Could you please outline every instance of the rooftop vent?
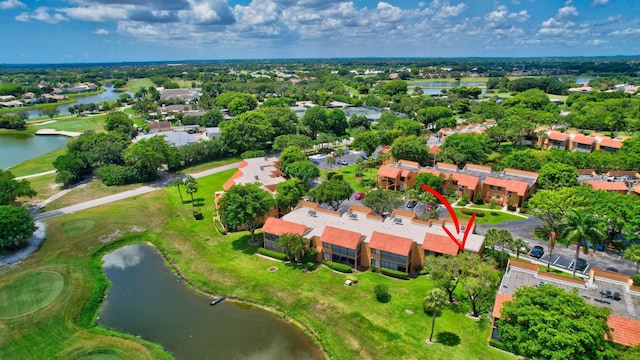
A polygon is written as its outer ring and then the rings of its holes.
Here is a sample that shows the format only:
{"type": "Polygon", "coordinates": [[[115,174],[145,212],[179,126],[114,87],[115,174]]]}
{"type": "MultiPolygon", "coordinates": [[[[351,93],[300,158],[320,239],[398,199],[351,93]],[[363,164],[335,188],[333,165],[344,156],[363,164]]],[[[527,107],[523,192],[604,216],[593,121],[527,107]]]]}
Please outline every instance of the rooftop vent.
{"type": "Polygon", "coordinates": [[[393,218],[393,223],[396,224],[402,224],[402,218],[396,217],[393,218]]]}
{"type": "Polygon", "coordinates": [[[314,218],[317,214],[315,210],[310,209],[309,211],[308,209],[308,215],[310,216],[314,216],[314,218]]]}
{"type": "Polygon", "coordinates": [[[355,220],[357,220],[357,214],[353,212],[349,214],[349,218],[355,220]]]}
{"type": "Polygon", "coordinates": [[[259,180],[259,176],[257,175],[255,175],[254,178],[255,180],[259,180]]]}

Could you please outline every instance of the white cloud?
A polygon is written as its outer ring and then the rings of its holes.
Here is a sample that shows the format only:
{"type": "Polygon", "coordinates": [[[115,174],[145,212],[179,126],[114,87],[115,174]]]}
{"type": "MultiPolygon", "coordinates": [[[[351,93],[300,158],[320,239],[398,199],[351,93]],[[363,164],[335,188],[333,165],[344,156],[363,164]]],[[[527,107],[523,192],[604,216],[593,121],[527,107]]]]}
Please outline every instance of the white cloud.
{"type": "Polygon", "coordinates": [[[609,43],[609,41],[601,39],[593,39],[586,42],[587,45],[592,45],[596,46],[605,44],[609,43]]]}
{"type": "Polygon", "coordinates": [[[623,30],[617,30],[610,33],[609,35],[620,36],[630,36],[640,35],[640,28],[627,28],[623,30]]]}
{"type": "Polygon", "coordinates": [[[603,6],[609,3],[609,0],[594,0],[591,5],[592,6],[603,6]]]}
{"type": "Polygon", "coordinates": [[[53,24],[57,23],[61,21],[65,21],[69,20],[61,13],[56,13],[50,14],[48,8],[44,7],[39,7],[34,11],[30,13],[28,12],[24,12],[16,16],[15,19],[19,21],[27,22],[31,20],[36,20],[53,24]]]}
{"type": "Polygon", "coordinates": [[[26,8],[26,5],[18,0],[8,0],[4,1],[0,1],[0,10],[7,10],[21,8],[26,8]]]}
{"type": "Polygon", "coordinates": [[[559,19],[571,16],[577,16],[580,14],[574,6],[564,6],[558,10],[557,16],[559,19]]]}
{"type": "Polygon", "coordinates": [[[95,22],[104,22],[128,19],[130,13],[135,7],[128,5],[110,5],[94,4],[94,5],[60,9],[71,18],[79,20],[95,22]]]}
{"type": "Polygon", "coordinates": [[[503,29],[512,27],[514,22],[520,23],[524,22],[529,19],[529,15],[527,10],[523,10],[516,12],[509,13],[507,7],[503,5],[499,5],[495,10],[490,12],[484,17],[487,27],[492,29],[501,28],[503,29]]]}
{"type": "Polygon", "coordinates": [[[97,28],[93,33],[93,34],[100,35],[108,35],[109,33],[109,31],[108,30],[101,28],[97,28]]]}

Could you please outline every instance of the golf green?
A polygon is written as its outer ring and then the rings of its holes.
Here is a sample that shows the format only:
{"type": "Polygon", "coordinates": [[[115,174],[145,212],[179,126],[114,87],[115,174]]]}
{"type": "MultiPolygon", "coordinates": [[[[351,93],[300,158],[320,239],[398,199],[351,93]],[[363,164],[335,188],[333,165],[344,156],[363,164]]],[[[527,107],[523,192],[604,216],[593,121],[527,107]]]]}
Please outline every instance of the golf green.
{"type": "Polygon", "coordinates": [[[50,271],[35,271],[26,274],[18,278],[13,282],[0,288],[0,319],[5,319],[23,316],[34,312],[50,304],[61,292],[64,286],[64,279],[62,275],[56,272],[50,271]]]}

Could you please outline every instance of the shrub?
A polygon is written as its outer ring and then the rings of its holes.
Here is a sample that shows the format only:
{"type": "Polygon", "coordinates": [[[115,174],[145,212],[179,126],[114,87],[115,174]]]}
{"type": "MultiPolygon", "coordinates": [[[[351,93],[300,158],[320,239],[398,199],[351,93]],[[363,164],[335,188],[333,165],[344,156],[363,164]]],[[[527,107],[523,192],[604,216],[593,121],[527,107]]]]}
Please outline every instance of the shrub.
{"type": "Polygon", "coordinates": [[[464,194],[462,197],[462,200],[466,202],[467,204],[470,200],[470,196],[468,194],[464,194]]]}
{"type": "Polygon", "coordinates": [[[507,207],[508,210],[511,211],[515,211],[517,210],[517,206],[514,204],[509,204],[507,207]]]}
{"type": "Polygon", "coordinates": [[[305,266],[306,270],[309,271],[313,271],[315,268],[315,263],[311,262],[307,262],[305,266]]]}
{"type": "Polygon", "coordinates": [[[640,286],[640,275],[633,275],[632,277],[633,285],[636,286],[640,286]]]}
{"type": "Polygon", "coordinates": [[[428,275],[429,273],[429,269],[425,268],[424,268],[418,272],[420,273],[418,274],[423,275],[428,275]]]}
{"type": "Polygon", "coordinates": [[[333,171],[331,171],[327,173],[327,180],[331,180],[335,175],[336,177],[337,173],[333,171]]]}
{"type": "Polygon", "coordinates": [[[481,192],[476,192],[474,196],[473,202],[476,204],[480,205],[484,204],[484,200],[481,192]]]}
{"type": "Polygon", "coordinates": [[[196,220],[200,220],[204,219],[204,217],[202,213],[203,212],[195,211],[194,210],[193,215],[194,219],[196,220]]]}
{"type": "Polygon", "coordinates": [[[339,272],[346,273],[350,273],[352,272],[352,268],[350,266],[343,264],[330,261],[325,261],[324,264],[331,269],[339,272]]]}
{"type": "Polygon", "coordinates": [[[468,203],[468,201],[464,199],[460,199],[462,200],[459,200],[457,205],[460,206],[466,206],[468,203]]]}
{"type": "Polygon", "coordinates": [[[509,350],[506,345],[502,342],[491,339],[489,342],[490,347],[491,346],[505,351],[509,351],[509,350]]]}
{"type": "Polygon", "coordinates": [[[332,177],[332,179],[343,180],[343,174],[334,174],[332,177]]]}
{"type": "Polygon", "coordinates": [[[476,214],[476,217],[483,217],[485,216],[485,212],[483,211],[478,211],[470,209],[464,208],[460,210],[462,211],[461,212],[466,215],[471,215],[476,214]]]}
{"type": "Polygon", "coordinates": [[[263,150],[249,150],[251,151],[247,151],[241,154],[241,158],[243,159],[247,159],[252,158],[262,157],[266,156],[266,152],[263,150]]]}
{"type": "Polygon", "coordinates": [[[379,284],[374,287],[374,292],[377,300],[382,303],[387,303],[391,300],[391,295],[389,294],[388,289],[385,285],[379,284]]]}
{"type": "Polygon", "coordinates": [[[392,277],[400,279],[408,279],[410,275],[406,272],[399,271],[386,268],[381,268],[380,271],[383,274],[392,277]]]}
{"type": "Polygon", "coordinates": [[[530,210],[526,207],[521,207],[519,212],[522,214],[527,214],[529,211],[530,210]]]}
{"type": "Polygon", "coordinates": [[[283,253],[278,253],[280,252],[269,250],[261,247],[257,250],[259,254],[273,258],[283,261],[287,261],[288,259],[288,255],[283,253]]]}
{"type": "Polygon", "coordinates": [[[365,187],[372,187],[376,185],[376,180],[374,179],[362,179],[360,182],[360,186],[365,187]]]}
{"type": "Polygon", "coordinates": [[[142,182],[148,180],[134,167],[111,164],[100,167],[96,170],[96,174],[103,182],[106,186],[124,185],[142,182]]]}
{"type": "Polygon", "coordinates": [[[363,173],[361,172],[356,172],[355,175],[355,177],[363,177],[363,173]]]}

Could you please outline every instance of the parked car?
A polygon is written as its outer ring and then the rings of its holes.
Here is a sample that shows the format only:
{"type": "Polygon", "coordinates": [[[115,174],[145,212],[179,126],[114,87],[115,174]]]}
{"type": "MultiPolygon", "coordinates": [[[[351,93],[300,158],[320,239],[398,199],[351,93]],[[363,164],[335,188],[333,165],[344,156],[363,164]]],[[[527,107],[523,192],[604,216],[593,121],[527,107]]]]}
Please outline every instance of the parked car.
{"type": "Polygon", "coordinates": [[[425,210],[429,211],[433,210],[437,208],[437,205],[436,205],[429,204],[425,206],[425,210]]]}
{"type": "MultiPolygon", "coordinates": [[[[581,258],[579,258],[576,263],[575,265],[576,271],[580,272],[584,272],[586,269],[588,265],[587,261],[581,258]]],[[[573,266],[570,268],[573,269],[573,266]]]]}
{"type": "Polygon", "coordinates": [[[534,246],[531,251],[529,255],[532,257],[540,259],[544,254],[544,250],[542,246],[534,246]]]}
{"type": "Polygon", "coordinates": [[[413,208],[417,205],[417,201],[410,200],[406,202],[405,206],[408,208],[413,208]]]}
{"type": "Polygon", "coordinates": [[[343,165],[345,166],[350,164],[345,160],[339,159],[341,160],[337,160],[336,163],[339,165],[343,165]]]}
{"type": "Polygon", "coordinates": [[[363,192],[359,192],[354,196],[355,200],[360,200],[364,198],[366,194],[363,192]]]}

